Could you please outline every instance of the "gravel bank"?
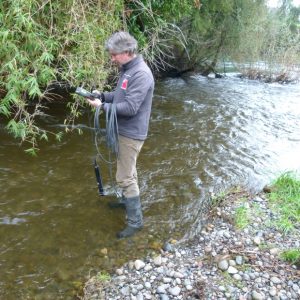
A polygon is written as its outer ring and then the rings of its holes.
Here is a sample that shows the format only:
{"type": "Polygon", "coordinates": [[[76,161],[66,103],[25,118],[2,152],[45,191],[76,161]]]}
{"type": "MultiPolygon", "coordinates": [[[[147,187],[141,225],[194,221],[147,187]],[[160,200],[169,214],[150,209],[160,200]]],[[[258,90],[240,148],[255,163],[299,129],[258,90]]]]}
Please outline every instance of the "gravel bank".
{"type": "Polygon", "coordinates": [[[172,240],[166,243],[163,248],[156,256],[143,258],[128,263],[116,270],[109,281],[99,280],[96,275],[85,284],[83,299],[124,299],[133,300],[156,299],[164,300],[173,299],[237,299],[242,300],[251,299],[255,300],[270,299],[278,300],[293,299],[300,299],[300,275],[299,266],[289,264],[280,259],[280,253],[284,250],[292,248],[300,248],[300,232],[299,228],[286,235],[275,228],[274,223],[278,217],[270,208],[263,192],[257,195],[251,195],[243,191],[237,191],[227,194],[221,204],[217,207],[212,209],[204,224],[200,235],[191,241],[178,243],[172,240]],[[247,222],[243,225],[243,229],[238,229],[235,221],[236,210],[242,207],[247,214],[247,222]]]}

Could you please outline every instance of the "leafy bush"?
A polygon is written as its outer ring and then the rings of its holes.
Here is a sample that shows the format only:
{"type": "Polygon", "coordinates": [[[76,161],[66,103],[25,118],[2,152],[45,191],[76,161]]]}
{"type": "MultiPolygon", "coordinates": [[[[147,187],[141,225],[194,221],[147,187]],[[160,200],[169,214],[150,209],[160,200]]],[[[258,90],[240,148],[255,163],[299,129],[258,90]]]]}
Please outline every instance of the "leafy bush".
{"type": "MultiPolygon", "coordinates": [[[[120,28],[120,15],[123,10],[123,1],[106,0],[101,1],[85,0],[79,1],[67,0],[63,1],[17,0],[6,0],[0,2],[0,59],[1,63],[0,70],[0,89],[5,95],[0,104],[0,114],[10,119],[7,128],[15,137],[28,142],[32,145],[30,152],[34,153],[37,149],[37,138],[47,139],[49,133],[36,125],[36,117],[44,114],[44,108],[52,98],[51,82],[65,82],[75,86],[84,82],[102,87],[108,75],[105,66],[108,60],[104,50],[104,42],[111,33],[120,28]]],[[[71,105],[71,120],[78,115],[79,100],[75,100],[71,105]]]]}

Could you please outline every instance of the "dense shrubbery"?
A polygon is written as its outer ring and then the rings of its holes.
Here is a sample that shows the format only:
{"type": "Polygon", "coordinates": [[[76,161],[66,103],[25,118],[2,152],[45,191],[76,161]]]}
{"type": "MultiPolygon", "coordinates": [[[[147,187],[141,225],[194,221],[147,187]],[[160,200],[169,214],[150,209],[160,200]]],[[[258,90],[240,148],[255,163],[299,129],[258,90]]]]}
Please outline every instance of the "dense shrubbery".
{"type": "MultiPolygon", "coordinates": [[[[16,137],[28,142],[32,145],[31,152],[35,150],[38,138],[46,139],[49,133],[37,126],[35,121],[36,117],[44,113],[43,106],[46,105],[45,100],[51,99],[52,93],[49,84],[55,82],[67,82],[72,85],[76,85],[82,82],[96,84],[101,86],[107,77],[107,71],[105,67],[107,60],[103,46],[104,42],[110,34],[121,26],[121,16],[123,12],[123,1],[108,0],[102,1],[83,0],[79,1],[67,0],[63,1],[15,0],[5,0],[0,2],[0,59],[1,63],[0,72],[0,88],[5,95],[0,104],[0,115],[5,116],[10,120],[6,128],[16,137]]],[[[79,102],[75,101],[70,105],[72,117],[78,115],[79,102]]]]}
{"type": "MultiPolygon", "coordinates": [[[[141,51],[146,59],[156,72],[176,70],[179,74],[185,70],[197,68],[205,75],[214,70],[217,62],[223,59],[239,62],[247,62],[252,69],[257,62],[263,60],[267,62],[267,67],[273,71],[275,67],[282,73],[291,69],[299,59],[299,21],[300,9],[292,7],[289,0],[284,1],[280,10],[270,11],[263,0],[175,0],[171,1],[151,0],[64,0],[2,0],[0,4],[0,94],[4,95],[0,103],[0,115],[8,120],[7,129],[16,137],[31,144],[30,152],[36,150],[38,138],[47,139],[50,133],[36,125],[36,117],[44,114],[44,107],[51,98],[52,94],[51,84],[55,82],[64,83],[75,86],[84,82],[89,86],[104,87],[108,76],[108,58],[104,50],[104,42],[112,32],[122,29],[128,30],[138,39],[141,51]]],[[[75,99],[69,103],[71,113],[68,121],[72,122],[79,115],[80,99],[75,99]]]]}

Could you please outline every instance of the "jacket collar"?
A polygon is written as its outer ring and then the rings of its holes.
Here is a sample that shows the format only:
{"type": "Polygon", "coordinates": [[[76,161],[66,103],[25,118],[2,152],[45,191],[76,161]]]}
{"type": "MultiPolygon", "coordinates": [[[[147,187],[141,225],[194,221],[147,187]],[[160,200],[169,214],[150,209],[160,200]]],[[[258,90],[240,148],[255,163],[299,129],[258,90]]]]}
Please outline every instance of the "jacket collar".
{"type": "Polygon", "coordinates": [[[143,61],[143,59],[142,55],[137,55],[137,56],[128,62],[126,64],[122,65],[121,70],[124,71],[125,71],[131,68],[142,61],[143,61]]]}

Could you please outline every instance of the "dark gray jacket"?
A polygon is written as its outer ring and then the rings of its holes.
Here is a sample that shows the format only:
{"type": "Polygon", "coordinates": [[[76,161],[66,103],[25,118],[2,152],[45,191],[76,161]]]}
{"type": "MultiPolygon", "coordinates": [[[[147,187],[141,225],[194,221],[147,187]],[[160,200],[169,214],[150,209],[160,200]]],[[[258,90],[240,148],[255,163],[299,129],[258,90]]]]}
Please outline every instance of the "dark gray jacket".
{"type": "Polygon", "coordinates": [[[104,93],[105,103],[103,107],[106,111],[108,103],[115,103],[117,113],[119,134],[126,137],[139,140],[145,140],[147,136],[154,88],[154,79],[151,71],[140,55],[129,62],[122,66],[116,89],[112,92],[108,93],[104,93]]]}

